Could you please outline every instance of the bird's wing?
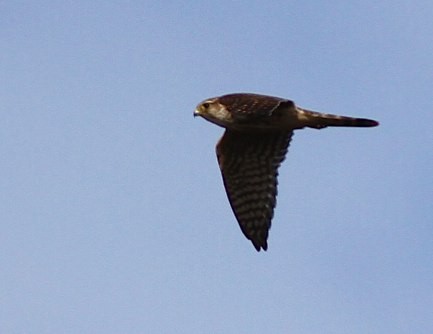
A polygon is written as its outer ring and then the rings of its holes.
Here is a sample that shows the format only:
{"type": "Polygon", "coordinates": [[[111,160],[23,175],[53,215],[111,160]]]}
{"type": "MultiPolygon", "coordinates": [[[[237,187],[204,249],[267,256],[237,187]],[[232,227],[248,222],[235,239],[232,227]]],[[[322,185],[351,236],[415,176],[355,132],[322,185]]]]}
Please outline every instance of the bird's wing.
{"type": "Polygon", "coordinates": [[[231,94],[222,96],[218,98],[218,102],[225,106],[232,116],[234,120],[241,122],[245,121],[250,122],[259,119],[266,118],[272,115],[274,111],[283,106],[291,108],[295,107],[293,101],[276,97],[254,94],[241,93],[239,94],[231,94]]]}
{"type": "Polygon", "coordinates": [[[233,211],[244,234],[259,252],[261,248],[267,250],[267,239],[276,202],[278,168],[285,157],[293,132],[279,133],[249,133],[226,130],[216,148],[217,156],[227,194],[233,211]]]}

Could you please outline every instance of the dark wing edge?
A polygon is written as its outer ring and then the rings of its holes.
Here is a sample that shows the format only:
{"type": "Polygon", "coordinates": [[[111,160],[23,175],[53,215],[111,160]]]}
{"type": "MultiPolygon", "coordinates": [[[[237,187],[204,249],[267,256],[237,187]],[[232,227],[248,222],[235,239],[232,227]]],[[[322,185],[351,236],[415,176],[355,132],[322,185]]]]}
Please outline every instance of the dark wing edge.
{"type": "Polygon", "coordinates": [[[278,168],[285,158],[293,132],[249,133],[226,130],[216,147],[217,157],[227,195],[234,214],[244,235],[251,241],[257,251],[268,249],[267,240],[276,204],[278,168]]]}

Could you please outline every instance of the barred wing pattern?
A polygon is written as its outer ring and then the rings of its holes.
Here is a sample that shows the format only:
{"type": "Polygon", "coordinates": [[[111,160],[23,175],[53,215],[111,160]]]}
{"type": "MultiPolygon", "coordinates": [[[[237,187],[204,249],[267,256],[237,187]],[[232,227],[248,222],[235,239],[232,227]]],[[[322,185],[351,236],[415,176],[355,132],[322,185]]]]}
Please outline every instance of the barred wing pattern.
{"type": "Polygon", "coordinates": [[[261,248],[267,251],[267,240],[276,202],[278,168],[285,157],[293,132],[249,133],[226,130],[216,148],[217,156],[229,202],[243,233],[253,244],[258,252],[261,248]]]}
{"type": "Polygon", "coordinates": [[[241,122],[245,121],[250,122],[259,119],[265,119],[272,115],[275,110],[282,106],[293,108],[295,107],[294,103],[289,100],[276,97],[272,97],[255,94],[230,94],[219,97],[218,102],[225,106],[232,116],[237,122],[241,122]]]}

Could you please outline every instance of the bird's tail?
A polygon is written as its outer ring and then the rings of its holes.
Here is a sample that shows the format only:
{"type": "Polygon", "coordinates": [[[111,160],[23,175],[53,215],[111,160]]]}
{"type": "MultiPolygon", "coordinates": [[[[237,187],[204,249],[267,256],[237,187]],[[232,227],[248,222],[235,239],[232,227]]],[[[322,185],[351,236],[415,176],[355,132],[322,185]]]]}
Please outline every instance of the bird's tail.
{"type": "Polygon", "coordinates": [[[306,121],[306,126],[309,127],[319,129],[330,126],[341,127],[373,127],[379,125],[377,121],[369,119],[349,117],[330,114],[321,113],[304,109],[298,108],[298,109],[302,115],[301,117],[306,121]]]}

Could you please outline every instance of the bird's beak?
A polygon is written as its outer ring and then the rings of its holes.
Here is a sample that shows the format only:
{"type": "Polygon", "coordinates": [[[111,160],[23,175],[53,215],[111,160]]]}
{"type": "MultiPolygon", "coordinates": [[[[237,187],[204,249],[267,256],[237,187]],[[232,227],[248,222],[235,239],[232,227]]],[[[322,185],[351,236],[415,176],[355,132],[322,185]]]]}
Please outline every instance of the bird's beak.
{"type": "Polygon", "coordinates": [[[200,116],[200,112],[197,108],[193,113],[193,115],[194,117],[199,116],[200,116]]]}

